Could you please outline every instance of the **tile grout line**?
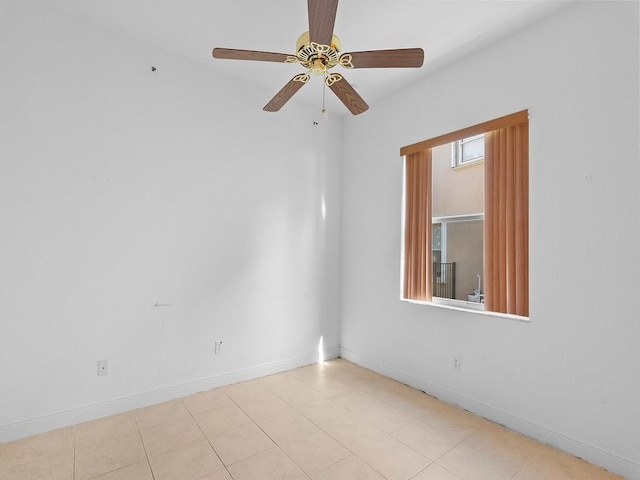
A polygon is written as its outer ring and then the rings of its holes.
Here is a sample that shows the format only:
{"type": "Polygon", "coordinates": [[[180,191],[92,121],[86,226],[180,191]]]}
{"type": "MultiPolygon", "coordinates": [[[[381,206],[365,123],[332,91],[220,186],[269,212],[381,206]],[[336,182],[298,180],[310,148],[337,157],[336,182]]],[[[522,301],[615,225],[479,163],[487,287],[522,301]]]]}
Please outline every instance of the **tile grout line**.
{"type": "MultiPolygon", "coordinates": [[[[215,449],[208,437],[202,429],[200,425],[195,418],[194,415],[185,403],[183,399],[187,397],[181,397],[180,400],[182,404],[187,411],[190,417],[207,442],[218,459],[223,467],[228,473],[229,477],[233,479],[233,476],[224,462],[218,453],[215,449]]],[[[211,411],[216,410],[221,407],[216,408],[209,410],[211,411]]],[[[217,387],[208,391],[214,390],[221,387],[217,387]]],[[[224,392],[227,397],[229,396],[224,392]]],[[[197,392],[198,394],[203,392],[197,392]]],[[[205,413],[206,412],[200,412],[205,413]]]]}
{"type": "MultiPolygon", "coordinates": [[[[140,462],[141,460],[131,463],[125,464],[110,470],[93,475],[85,480],[93,480],[102,476],[127,468],[140,462]]],[[[79,424],[72,425],[74,436],[73,434],[74,454],[74,472],[73,476],[74,480],[79,480],[76,477],[75,461],[76,455],[76,429],[79,424]]],[[[131,410],[117,415],[121,415],[130,414],[133,418],[139,437],[140,437],[140,432],[138,426],[137,421],[134,414],[135,410],[131,410]]],[[[140,441],[145,451],[145,456],[147,456],[143,440],[140,438],[140,441]]],[[[109,418],[113,416],[114,415],[103,417],[97,419],[93,421],[109,418]]],[[[148,462],[150,468],[149,462],[148,462]]]]}
{"type": "MultiPolygon", "coordinates": [[[[377,429],[382,434],[398,441],[417,454],[429,461],[429,465],[435,462],[430,459],[410,446],[392,436],[392,432],[386,432],[379,427],[360,415],[359,411],[354,410],[334,399],[341,394],[329,396],[314,387],[315,390],[327,400],[335,403],[345,409],[350,413],[373,428],[377,429]]],[[[315,425],[335,441],[342,446],[361,462],[386,479],[387,477],[355,452],[334,437],[318,424],[308,419],[315,425]]],[[[390,403],[386,399],[366,390],[365,393],[384,406],[390,407],[401,412],[403,410],[390,403]]],[[[358,380],[358,386],[367,384],[372,386],[378,378],[370,379],[358,380]]],[[[361,411],[365,411],[373,406],[369,406],[361,411]]],[[[421,416],[413,420],[418,421],[421,416]]],[[[420,473],[420,471],[413,475],[412,477],[420,473]]],[[[398,428],[394,431],[398,430],[406,425],[398,428]]]]}
{"type": "MultiPolygon", "coordinates": [[[[397,428],[391,432],[386,432],[376,425],[361,416],[358,411],[356,411],[332,399],[332,397],[326,397],[327,399],[336,403],[344,408],[354,415],[360,420],[366,423],[370,426],[378,430],[384,435],[397,441],[430,462],[425,468],[415,473],[411,478],[418,474],[432,464],[436,462],[415,449],[391,434],[411,424],[410,423],[397,428]]],[[[384,398],[370,392],[365,392],[381,404],[396,409],[394,410],[402,411],[402,409],[390,403],[384,398]]],[[[376,469],[362,458],[355,452],[353,452],[347,447],[343,445],[348,451],[351,451],[353,455],[362,461],[362,462],[385,478],[384,474],[376,469]]],[[[335,439],[330,433],[325,431],[321,426],[316,424],[323,431],[337,442],[341,444],[338,439],[335,439]]],[[[364,380],[359,383],[372,383],[376,380],[364,380]]],[[[413,419],[413,423],[419,421],[425,415],[413,419]]],[[[371,407],[367,407],[361,411],[365,411],[371,407]]]]}
{"type": "MultiPolygon", "coordinates": [[[[260,382],[263,386],[265,388],[275,395],[286,404],[292,408],[295,412],[307,420],[343,448],[353,456],[357,458],[374,471],[382,476],[385,480],[389,480],[383,474],[374,468],[357,455],[357,454],[325,430],[318,424],[301,412],[299,412],[297,408],[288,402],[274,391],[267,386],[260,382]]],[[[324,398],[337,404],[352,413],[355,413],[353,411],[333,400],[328,396],[313,387],[312,388],[324,398]]],[[[347,456],[342,458],[318,471],[319,472],[326,470],[349,457],[347,456]]],[[[298,465],[301,470],[306,474],[302,467],[298,465]]],[[[282,448],[278,445],[281,450],[286,454],[282,448]]],[[[271,438],[265,431],[264,433],[271,438]]],[[[277,444],[275,440],[271,439],[277,444]]],[[[300,382],[304,385],[304,382],[300,382]]]]}
{"type": "Polygon", "coordinates": [[[536,457],[541,453],[536,453],[534,452],[528,460],[519,468],[517,470],[510,478],[510,480],[512,480],[516,478],[518,474],[522,471],[533,462],[536,457]]]}
{"type": "Polygon", "coordinates": [[[76,436],[77,424],[73,425],[73,455],[72,474],[72,480],[76,480],[76,436]]]}
{"type": "MultiPolygon", "coordinates": [[[[413,422],[398,428],[389,433],[385,432],[378,427],[359,415],[357,412],[343,405],[338,403],[360,419],[375,428],[376,428],[389,437],[394,439],[419,455],[430,461],[430,463],[410,478],[414,477],[431,465],[435,464],[439,467],[458,477],[459,476],[441,466],[436,462],[438,460],[472,436],[486,427],[482,426],[474,430],[458,442],[435,459],[433,460],[420,452],[400,439],[393,436],[394,433],[408,425],[421,421],[425,414],[422,415],[413,419],[413,422]]],[[[373,392],[368,392],[371,396],[384,405],[406,413],[403,409],[387,401],[387,400],[384,396],[376,395],[377,389],[373,392]]],[[[371,468],[384,477],[382,473],[378,471],[362,459],[353,451],[353,454],[371,468]]],[[[363,381],[360,383],[369,383],[369,381],[363,381]]],[[[376,382],[373,379],[371,383],[376,382]]],[[[429,395],[424,392],[422,394],[429,395]]]]}
{"type": "MultiPolygon", "coordinates": [[[[296,465],[307,479],[311,480],[311,477],[307,473],[287,452],[257,423],[255,419],[250,416],[234,399],[225,392],[225,393],[229,398],[253,423],[256,427],[261,430],[288,459],[295,465],[296,465]]],[[[280,398],[280,397],[260,382],[259,379],[256,379],[262,386],[270,392],[280,398]]],[[[258,452],[246,458],[252,458],[265,452],[258,452]]],[[[297,413],[297,410],[282,399],[281,400],[295,410],[297,413]]],[[[247,459],[242,460],[243,461],[247,459]]]]}
{"type": "MultiPolygon", "coordinates": [[[[384,474],[375,468],[358,455],[358,454],[345,445],[327,431],[321,426],[305,415],[279,395],[267,386],[260,382],[264,388],[265,388],[275,395],[300,415],[304,418],[338,444],[344,448],[353,456],[359,460],[365,465],[378,474],[386,480],[390,480],[384,474]]],[[[336,395],[332,397],[325,394],[314,387],[311,387],[324,398],[346,409],[350,413],[357,416],[360,419],[379,431],[383,434],[391,437],[391,435],[385,432],[375,425],[372,424],[365,419],[361,418],[356,412],[334,400],[333,399],[336,395]]],[[[320,470],[319,472],[323,471],[333,466],[347,458],[347,456],[320,470]]],[[[363,380],[358,383],[367,383],[369,380],[363,380]]],[[[429,460],[431,460],[418,452],[415,452],[429,460]]],[[[372,396],[378,400],[385,401],[375,396],[372,396]]],[[[420,472],[416,472],[417,476],[420,472]]]]}
{"type": "Polygon", "coordinates": [[[152,476],[152,479],[155,480],[155,475],[153,469],[152,469],[149,457],[146,446],[142,437],[141,432],[137,418],[135,414],[135,410],[133,410],[132,413],[133,419],[135,423],[139,438],[144,450],[145,454],[146,461],[152,476]]]}

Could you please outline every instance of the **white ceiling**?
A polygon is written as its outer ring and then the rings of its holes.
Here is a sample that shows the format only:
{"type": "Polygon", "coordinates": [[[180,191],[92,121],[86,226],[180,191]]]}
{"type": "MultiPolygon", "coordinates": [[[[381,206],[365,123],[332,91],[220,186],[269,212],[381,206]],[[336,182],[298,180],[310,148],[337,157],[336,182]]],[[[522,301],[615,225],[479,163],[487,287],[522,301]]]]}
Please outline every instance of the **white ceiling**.
{"type": "MultiPolygon", "coordinates": [[[[211,52],[214,47],[234,48],[287,53],[294,53],[296,38],[308,28],[306,0],[45,0],[64,12],[89,22],[107,27],[118,34],[139,39],[265,88],[264,105],[294,75],[304,70],[298,65],[213,59],[211,52]]],[[[364,69],[341,72],[373,109],[379,98],[474,50],[507,36],[542,17],[553,13],[571,2],[561,0],[541,1],[374,0],[340,0],[334,32],[341,38],[343,52],[380,49],[422,47],[425,51],[425,65],[420,69],[364,69]]],[[[322,80],[314,77],[290,102],[304,102],[320,106],[322,101],[322,80]]],[[[327,90],[327,109],[338,114],[348,114],[347,110],[327,90]]]]}

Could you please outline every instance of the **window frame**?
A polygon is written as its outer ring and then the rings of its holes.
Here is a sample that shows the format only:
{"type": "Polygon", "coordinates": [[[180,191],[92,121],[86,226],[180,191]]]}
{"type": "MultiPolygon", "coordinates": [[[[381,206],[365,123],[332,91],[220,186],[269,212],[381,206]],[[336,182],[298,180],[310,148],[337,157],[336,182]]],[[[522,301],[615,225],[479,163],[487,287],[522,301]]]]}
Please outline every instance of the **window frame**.
{"type": "Polygon", "coordinates": [[[481,133],[473,136],[463,138],[454,142],[451,142],[451,168],[459,168],[476,164],[484,161],[485,157],[484,144],[485,133],[481,133]],[[469,160],[464,160],[464,146],[483,137],[483,151],[481,156],[473,158],[469,160]]]}
{"type": "MultiPolygon", "coordinates": [[[[400,155],[404,158],[405,172],[403,176],[404,187],[408,185],[408,178],[411,178],[412,190],[403,189],[402,246],[402,278],[400,299],[412,303],[425,304],[465,311],[472,311],[472,309],[448,305],[440,305],[432,295],[431,279],[423,292],[422,268],[414,260],[422,258],[422,232],[426,231],[426,227],[420,226],[427,218],[418,221],[414,213],[426,208],[430,218],[431,200],[424,194],[418,194],[413,189],[424,184],[425,191],[430,193],[432,180],[430,165],[425,171],[428,179],[426,183],[416,179],[415,172],[421,172],[423,167],[416,167],[421,164],[430,164],[432,148],[480,134],[488,134],[492,142],[490,152],[497,152],[499,147],[501,154],[495,157],[491,155],[491,165],[495,165],[492,169],[491,182],[484,185],[491,185],[488,196],[485,191],[485,199],[502,199],[503,205],[514,205],[510,202],[519,202],[520,206],[515,212],[525,222],[514,232],[513,225],[506,231],[501,230],[496,233],[509,236],[508,242],[512,242],[515,234],[516,242],[516,264],[511,267],[508,279],[503,280],[500,276],[498,285],[496,276],[487,277],[488,274],[494,275],[498,272],[503,276],[504,260],[496,258],[496,246],[503,241],[495,237],[494,227],[503,214],[496,211],[493,204],[489,228],[493,247],[488,250],[485,242],[484,256],[490,254],[493,260],[488,267],[485,262],[485,295],[488,285],[487,280],[491,278],[492,297],[484,296],[491,310],[475,311],[477,313],[529,321],[529,248],[528,244],[529,232],[528,208],[529,202],[528,174],[529,156],[529,110],[521,111],[400,148],[400,155]],[[519,176],[515,181],[522,182],[507,187],[507,190],[500,190],[505,186],[499,186],[495,176],[496,168],[515,168],[522,172],[522,181],[519,176]],[[496,146],[497,138],[507,138],[495,135],[516,135],[514,144],[516,149],[513,158],[510,151],[504,159],[502,147],[496,146]],[[511,282],[513,278],[519,279],[512,290],[507,290],[509,304],[503,304],[505,280],[511,282]],[[524,162],[514,167],[497,167],[504,162],[524,162]],[[411,217],[419,223],[407,222],[407,212],[413,212],[411,217]],[[510,195],[523,188],[517,198],[511,200],[510,195]],[[413,173],[408,177],[408,169],[409,164],[413,173]],[[516,277],[512,277],[514,271],[520,272],[516,277]],[[514,310],[511,302],[518,302],[514,310]],[[517,288],[517,297],[511,297],[517,288]],[[518,262],[524,262],[524,270],[519,270],[523,264],[518,262]],[[426,201],[426,207],[421,205],[426,201]],[[520,306],[521,298],[524,303],[520,306]],[[412,203],[408,204],[410,197],[412,203]],[[521,246],[518,242],[524,242],[521,246]],[[499,266],[500,270],[495,270],[499,266]],[[425,163],[426,158],[429,162],[425,163]]],[[[505,207],[508,214],[514,214],[513,208],[505,207]]],[[[430,233],[433,219],[428,218],[430,233]]],[[[426,241],[429,249],[431,243],[430,235],[426,241]]],[[[429,267],[427,268],[427,279],[431,275],[429,267]]],[[[518,216],[514,224],[519,225],[518,216]]],[[[500,182],[504,178],[501,173],[500,182]]],[[[485,210],[485,226],[487,220],[485,210]]],[[[507,262],[512,261],[511,256],[507,262]]],[[[485,149],[485,160],[487,155],[485,149]]]]}
{"type": "MultiPolygon", "coordinates": [[[[451,223],[473,221],[484,221],[484,213],[476,213],[472,214],[453,215],[436,217],[432,216],[431,221],[431,225],[438,224],[442,224],[442,243],[443,245],[441,262],[446,264],[446,239],[448,226],[447,224],[451,223]]],[[[453,299],[432,295],[432,302],[438,304],[454,306],[462,308],[468,308],[474,310],[480,310],[484,311],[484,303],[472,302],[467,300],[453,299]]]]}

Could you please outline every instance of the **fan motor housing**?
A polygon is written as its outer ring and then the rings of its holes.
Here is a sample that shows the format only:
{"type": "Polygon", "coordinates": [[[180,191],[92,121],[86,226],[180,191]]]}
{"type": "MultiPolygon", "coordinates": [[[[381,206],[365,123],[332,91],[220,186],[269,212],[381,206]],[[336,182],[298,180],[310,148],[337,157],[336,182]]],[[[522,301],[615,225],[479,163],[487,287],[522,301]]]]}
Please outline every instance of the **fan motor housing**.
{"type": "Polygon", "coordinates": [[[333,67],[339,63],[341,47],[340,39],[335,35],[332,36],[331,45],[320,45],[310,41],[309,32],[304,32],[298,39],[296,43],[296,54],[301,64],[307,68],[313,70],[320,69],[325,70],[333,67]]]}

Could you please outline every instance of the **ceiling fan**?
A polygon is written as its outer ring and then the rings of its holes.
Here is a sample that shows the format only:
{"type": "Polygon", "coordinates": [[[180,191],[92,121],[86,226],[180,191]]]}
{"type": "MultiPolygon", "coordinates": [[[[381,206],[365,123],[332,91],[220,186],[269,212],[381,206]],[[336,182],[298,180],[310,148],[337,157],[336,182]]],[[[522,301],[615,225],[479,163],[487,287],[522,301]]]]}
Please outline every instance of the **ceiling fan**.
{"type": "Polygon", "coordinates": [[[214,48],[212,53],[214,58],[223,59],[262,61],[285,63],[299,63],[308,70],[304,73],[295,75],[264,107],[263,111],[274,112],[280,110],[285,103],[291,99],[296,92],[310,80],[312,74],[324,76],[325,85],[331,89],[353,115],[357,115],[369,109],[367,104],[341,74],[329,71],[334,67],[340,65],[345,68],[416,68],[422,66],[425,52],[420,48],[364,51],[359,52],[341,53],[341,45],[338,37],[333,34],[338,0],[308,0],[309,31],[302,34],[297,40],[295,55],[259,51],[219,48],[214,48]]]}

